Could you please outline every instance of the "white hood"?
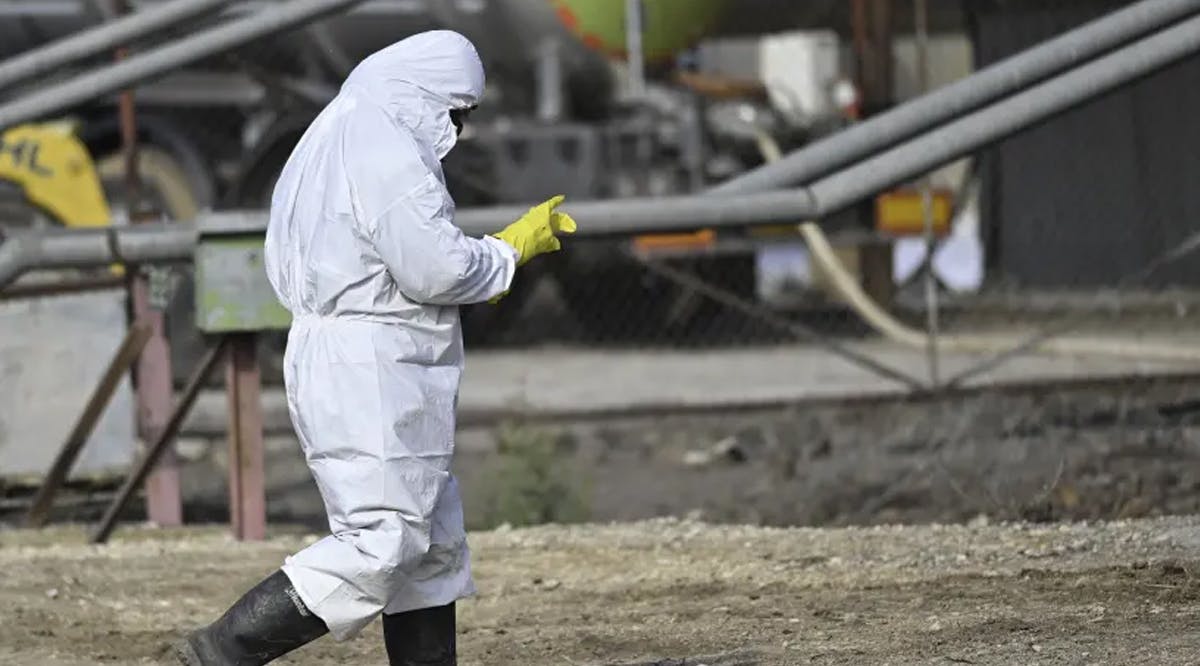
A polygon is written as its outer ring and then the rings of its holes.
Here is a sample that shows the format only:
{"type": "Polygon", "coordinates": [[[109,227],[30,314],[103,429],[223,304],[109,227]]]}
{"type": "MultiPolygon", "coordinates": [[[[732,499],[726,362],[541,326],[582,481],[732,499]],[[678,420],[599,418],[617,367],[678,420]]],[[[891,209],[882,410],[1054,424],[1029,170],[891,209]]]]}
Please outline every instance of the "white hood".
{"type": "Polygon", "coordinates": [[[346,85],[354,87],[368,98],[385,107],[389,114],[409,128],[417,139],[443,158],[455,144],[457,135],[449,116],[450,109],[464,109],[478,104],[484,90],[485,80],[483,65],[473,44],[464,36],[453,31],[439,30],[417,34],[374,53],[357,66],[346,81],[346,85]]]}

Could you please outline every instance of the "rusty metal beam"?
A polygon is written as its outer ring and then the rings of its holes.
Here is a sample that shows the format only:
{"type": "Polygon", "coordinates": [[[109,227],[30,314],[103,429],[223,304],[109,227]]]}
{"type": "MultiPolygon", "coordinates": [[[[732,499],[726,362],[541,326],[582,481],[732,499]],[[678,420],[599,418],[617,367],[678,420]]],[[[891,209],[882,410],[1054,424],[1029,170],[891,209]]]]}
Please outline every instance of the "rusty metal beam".
{"type": "Polygon", "coordinates": [[[106,369],[71,431],[38,491],[26,518],[27,526],[39,527],[45,524],[55,496],[68,477],[73,466],[112,397],[122,378],[132,365],[150,337],[151,329],[145,322],[136,322],[127,332],[125,337],[106,369]]]}
{"type": "Polygon", "coordinates": [[[68,294],[74,294],[110,290],[125,287],[126,279],[118,274],[87,279],[57,280],[43,280],[35,282],[17,284],[6,289],[0,290],[0,301],[12,301],[68,294]]]}
{"type": "Polygon", "coordinates": [[[182,424],[212,369],[224,356],[227,346],[227,338],[222,338],[203,358],[192,374],[167,422],[152,445],[144,452],[119,490],[90,538],[90,543],[105,543],[115,528],[119,516],[138,487],[143,484],[160,456],[174,440],[182,424]]]}

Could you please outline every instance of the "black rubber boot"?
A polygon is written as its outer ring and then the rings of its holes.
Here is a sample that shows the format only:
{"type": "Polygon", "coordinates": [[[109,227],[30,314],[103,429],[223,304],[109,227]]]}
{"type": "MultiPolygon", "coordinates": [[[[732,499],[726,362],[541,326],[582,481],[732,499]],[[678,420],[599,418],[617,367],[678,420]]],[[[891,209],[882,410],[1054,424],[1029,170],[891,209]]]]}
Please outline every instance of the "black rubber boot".
{"type": "Polygon", "coordinates": [[[328,630],[324,623],[304,606],[287,577],[282,571],[276,571],[244,595],[216,622],[191,634],[176,647],[176,655],[181,663],[191,666],[255,666],[267,663],[324,635],[328,630]]]}
{"type": "Polygon", "coordinates": [[[384,614],[382,618],[385,644],[390,666],[456,666],[456,631],[455,604],[394,614],[384,614]]]}

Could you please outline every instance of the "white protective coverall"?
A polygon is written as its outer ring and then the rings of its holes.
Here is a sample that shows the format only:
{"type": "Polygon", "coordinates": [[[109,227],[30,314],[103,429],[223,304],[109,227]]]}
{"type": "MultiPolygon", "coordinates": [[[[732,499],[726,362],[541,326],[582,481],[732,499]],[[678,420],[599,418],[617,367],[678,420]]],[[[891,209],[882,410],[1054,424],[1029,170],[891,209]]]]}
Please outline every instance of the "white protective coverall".
{"type": "Polygon", "coordinates": [[[455,406],[464,359],[458,305],[488,301],[510,288],[518,253],[500,239],[467,237],[452,223],[455,207],[445,187],[440,161],[457,141],[449,110],[476,105],[485,85],[482,64],[471,42],[455,32],[436,31],[415,35],[369,56],[353,71],[338,94],[307,130],[282,172],[273,195],[265,252],[267,274],[279,299],[293,315],[285,357],[285,380],[291,417],[327,511],[332,534],[286,560],[283,568],[305,605],[326,623],[336,640],[351,638],[382,612],[393,613],[443,605],[474,593],[459,493],[449,469],[454,446],[455,406]]]}

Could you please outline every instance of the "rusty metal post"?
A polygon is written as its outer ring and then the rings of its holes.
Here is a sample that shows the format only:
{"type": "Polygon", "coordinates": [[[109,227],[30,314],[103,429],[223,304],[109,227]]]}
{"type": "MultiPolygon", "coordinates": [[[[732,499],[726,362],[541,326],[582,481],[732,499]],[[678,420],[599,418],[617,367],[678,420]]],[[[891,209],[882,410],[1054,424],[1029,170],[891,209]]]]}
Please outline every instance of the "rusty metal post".
{"type": "MultiPolygon", "coordinates": [[[[169,345],[165,333],[164,312],[165,303],[156,303],[151,277],[142,267],[129,266],[129,293],[133,319],[146,322],[151,327],[151,336],[137,364],[135,376],[139,436],[145,446],[159,439],[171,411],[173,387],[169,345]]],[[[125,197],[130,223],[154,221],[157,217],[152,211],[142,210],[142,185],[140,174],[138,136],[134,91],[125,89],[119,97],[119,117],[126,172],[125,197]]],[[[146,497],[148,518],[152,523],[162,526],[177,526],[182,524],[182,506],[178,459],[173,448],[169,448],[160,458],[158,466],[147,480],[146,497]]],[[[127,0],[113,0],[114,11],[120,16],[130,12],[127,0]]],[[[123,46],[113,55],[116,61],[124,60],[129,50],[123,46]]]]}
{"type": "Polygon", "coordinates": [[[55,496],[67,479],[74,464],[116,390],[122,377],[127,373],[146,343],[150,335],[150,328],[142,322],[136,322],[128,331],[122,343],[105,371],[41,485],[26,518],[27,526],[39,527],[45,524],[55,496]]]}
{"type": "Polygon", "coordinates": [[[227,392],[229,408],[229,478],[231,527],[236,540],[260,540],[265,538],[266,517],[264,469],[263,424],[261,404],[261,381],[257,353],[257,335],[253,333],[230,334],[229,357],[227,368],[227,392]]]}
{"type": "MultiPolygon", "coordinates": [[[[170,415],[173,390],[169,346],[165,335],[164,312],[151,304],[150,279],[139,272],[132,280],[131,289],[134,317],[145,321],[151,326],[151,336],[142,353],[136,369],[137,408],[139,436],[145,447],[159,439],[170,415]]],[[[147,514],[150,521],[160,526],[177,526],[182,524],[182,507],[178,460],[172,446],[160,456],[157,467],[147,480],[146,494],[147,514]]]]}
{"type": "MultiPolygon", "coordinates": [[[[858,86],[862,95],[862,115],[868,117],[889,108],[894,102],[892,38],[892,11],[891,0],[854,0],[852,7],[853,24],[852,28],[858,86]]],[[[865,291],[878,303],[886,307],[894,300],[892,243],[881,240],[870,240],[860,245],[861,282],[865,291]]],[[[861,219],[873,221],[875,216],[874,199],[870,199],[859,205],[861,219]]]]}
{"type": "MultiPolygon", "coordinates": [[[[933,231],[932,174],[926,174],[921,177],[919,185],[922,200],[923,230],[925,253],[923,282],[926,307],[927,335],[927,356],[930,384],[936,391],[941,385],[941,367],[938,340],[940,328],[938,286],[934,265],[934,257],[937,249],[937,240],[933,231]]],[[[927,0],[914,0],[914,23],[916,39],[919,94],[926,94],[929,90],[928,34],[928,11],[927,0]]]]}

